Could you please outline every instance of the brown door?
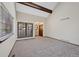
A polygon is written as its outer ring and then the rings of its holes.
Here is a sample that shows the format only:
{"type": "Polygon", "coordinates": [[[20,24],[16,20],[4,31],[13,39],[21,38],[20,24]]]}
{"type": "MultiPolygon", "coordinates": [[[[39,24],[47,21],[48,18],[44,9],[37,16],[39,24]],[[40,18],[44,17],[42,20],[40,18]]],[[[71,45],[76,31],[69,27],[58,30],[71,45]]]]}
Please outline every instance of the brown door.
{"type": "Polygon", "coordinates": [[[39,25],[39,36],[43,36],[43,25],[39,25]]]}

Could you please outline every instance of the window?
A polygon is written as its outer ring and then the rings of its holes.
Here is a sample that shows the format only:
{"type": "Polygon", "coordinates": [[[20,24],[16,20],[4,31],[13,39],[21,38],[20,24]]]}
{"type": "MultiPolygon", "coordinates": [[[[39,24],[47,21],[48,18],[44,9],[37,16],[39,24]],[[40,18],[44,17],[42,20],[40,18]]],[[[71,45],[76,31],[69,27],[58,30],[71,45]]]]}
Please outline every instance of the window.
{"type": "Polygon", "coordinates": [[[0,41],[2,41],[6,39],[7,38],[3,38],[4,36],[8,37],[11,32],[12,34],[13,21],[12,20],[13,18],[5,7],[1,2],[0,9],[0,39],[1,37],[0,41]]]}

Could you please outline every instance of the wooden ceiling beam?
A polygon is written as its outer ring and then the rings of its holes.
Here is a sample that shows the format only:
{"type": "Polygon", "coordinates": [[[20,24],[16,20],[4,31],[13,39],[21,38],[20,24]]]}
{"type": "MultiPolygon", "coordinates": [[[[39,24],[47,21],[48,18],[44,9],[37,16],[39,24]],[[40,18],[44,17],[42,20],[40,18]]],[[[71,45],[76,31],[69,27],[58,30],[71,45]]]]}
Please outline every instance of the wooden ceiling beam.
{"type": "Polygon", "coordinates": [[[24,5],[29,6],[36,9],[49,13],[52,13],[52,10],[49,9],[44,7],[31,2],[17,2],[24,5]]]}

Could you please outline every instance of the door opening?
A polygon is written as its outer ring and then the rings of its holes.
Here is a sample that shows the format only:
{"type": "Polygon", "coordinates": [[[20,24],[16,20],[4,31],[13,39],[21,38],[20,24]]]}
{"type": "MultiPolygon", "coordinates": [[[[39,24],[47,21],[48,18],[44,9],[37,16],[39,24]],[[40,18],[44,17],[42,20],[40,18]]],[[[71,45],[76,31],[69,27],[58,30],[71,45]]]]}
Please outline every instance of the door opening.
{"type": "Polygon", "coordinates": [[[39,36],[43,36],[43,24],[42,24],[40,25],[39,26],[39,36]]]}
{"type": "Polygon", "coordinates": [[[35,34],[36,38],[38,36],[43,36],[43,34],[44,24],[41,22],[37,22],[35,26],[36,26],[35,34]]]}

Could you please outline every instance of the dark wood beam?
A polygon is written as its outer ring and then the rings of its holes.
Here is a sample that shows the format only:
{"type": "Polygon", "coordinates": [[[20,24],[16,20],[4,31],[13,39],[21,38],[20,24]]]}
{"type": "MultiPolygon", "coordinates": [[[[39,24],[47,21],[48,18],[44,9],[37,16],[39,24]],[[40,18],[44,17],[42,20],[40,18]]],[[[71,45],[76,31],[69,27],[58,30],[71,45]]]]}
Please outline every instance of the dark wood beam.
{"type": "Polygon", "coordinates": [[[39,5],[31,2],[17,2],[24,5],[29,6],[36,9],[41,10],[45,12],[52,13],[52,10],[49,9],[39,5]]]}

